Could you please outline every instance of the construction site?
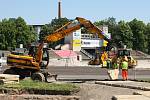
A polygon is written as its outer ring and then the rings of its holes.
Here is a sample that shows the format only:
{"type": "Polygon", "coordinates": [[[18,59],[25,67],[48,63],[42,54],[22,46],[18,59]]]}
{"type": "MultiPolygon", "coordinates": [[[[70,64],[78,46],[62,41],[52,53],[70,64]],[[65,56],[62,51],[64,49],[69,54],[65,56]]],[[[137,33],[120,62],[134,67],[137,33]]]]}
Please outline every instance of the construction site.
{"type": "MultiPolygon", "coordinates": [[[[115,46],[112,41],[115,36],[109,30],[110,26],[106,25],[97,26],[97,25],[88,19],[81,17],[77,17],[70,20],[66,23],[55,29],[52,33],[48,34],[44,34],[42,38],[40,36],[42,29],[43,25],[31,25],[36,33],[37,37],[36,41],[30,44],[29,48],[25,48],[24,44],[19,44],[18,48],[11,50],[0,50],[0,100],[66,100],[150,100],[150,55],[137,49],[129,48],[127,42],[124,42],[124,40],[118,40],[115,46]],[[52,43],[59,42],[57,41],[64,41],[54,46],[52,43]],[[49,46],[50,42],[53,46],[49,46]]],[[[58,16],[57,20],[62,18],[61,0],[58,0],[58,16]]],[[[134,41],[139,39],[134,38],[134,41]]],[[[118,31],[120,29],[117,27],[118,31]]]]}

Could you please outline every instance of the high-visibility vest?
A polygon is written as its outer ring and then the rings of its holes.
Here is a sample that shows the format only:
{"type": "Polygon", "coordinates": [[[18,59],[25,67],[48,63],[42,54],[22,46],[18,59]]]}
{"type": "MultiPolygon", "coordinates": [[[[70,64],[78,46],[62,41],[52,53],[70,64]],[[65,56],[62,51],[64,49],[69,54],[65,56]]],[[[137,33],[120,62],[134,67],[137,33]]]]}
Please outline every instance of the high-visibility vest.
{"type": "Polygon", "coordinates": [[[112,64],[111,59],[108,58],[106,62],[107,62],[107,67],[108,69],[112,69],[112,64]]]}
{"type": "Polygon", "coordinates": [[[127,61],[123,61],[121,65],[122,69],[128,69],[128,62],[127,61]]]}
{"type": "Polygon", "coordinates": [[[113,66],[114,69],[118,69],[119,68],[119,64],[118,63],[114,63],[113,66]]]}

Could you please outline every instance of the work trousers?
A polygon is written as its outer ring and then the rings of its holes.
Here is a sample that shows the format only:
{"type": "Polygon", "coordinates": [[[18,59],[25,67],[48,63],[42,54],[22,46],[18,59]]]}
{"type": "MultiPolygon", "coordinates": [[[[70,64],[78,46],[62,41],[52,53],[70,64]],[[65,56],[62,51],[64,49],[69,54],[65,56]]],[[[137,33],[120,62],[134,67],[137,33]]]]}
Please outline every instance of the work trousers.
{"type": "Polygon", "coordinates": [[[127,69],[122,69],[122,76],[123,80],[127,80],[128,78],[128,73],[127,69]]]}

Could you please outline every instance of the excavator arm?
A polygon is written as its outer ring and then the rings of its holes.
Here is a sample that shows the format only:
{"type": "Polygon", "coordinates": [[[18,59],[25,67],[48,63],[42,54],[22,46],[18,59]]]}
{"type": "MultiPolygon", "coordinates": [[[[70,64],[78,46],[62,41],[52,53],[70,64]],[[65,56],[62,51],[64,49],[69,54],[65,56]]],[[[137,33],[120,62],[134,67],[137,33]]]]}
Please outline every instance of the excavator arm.
{"type": "Polygon", "coordinates": [[[104,35],[103,31],[95,26],[96,25],[92,24],[92,22],[83,18],[79,17],[75,17],[77,18],[71,22],[69,22],[62,27],[57,30],[53,33],[45,37],[44,42],[54,42],[59,40],[63,38],[73,32],[83,27],[84,27],[91,33],[96,34],[100,37],[98,38],[104,39],[108,40],[107,39],[104,35]]]}

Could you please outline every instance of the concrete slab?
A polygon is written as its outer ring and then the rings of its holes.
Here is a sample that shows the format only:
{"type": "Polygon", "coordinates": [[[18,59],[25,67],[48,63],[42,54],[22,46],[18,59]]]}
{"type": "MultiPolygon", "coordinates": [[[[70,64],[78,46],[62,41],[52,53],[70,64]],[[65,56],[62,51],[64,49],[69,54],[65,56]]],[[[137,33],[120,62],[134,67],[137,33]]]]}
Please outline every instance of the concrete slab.
{"type": "Polygon", "coordinates": [[[137,91],[133,93],[137,95],[142,95],[150,98],[150,91],[137,91]]]}
{"type": "Polygon", "coordinates": [[[150,59],[146,60],[138,60],[138,65],[136,66],[137,70],[139,68],[150,68],[150,59]]]}
{"type": "Polygon", "coordinates": [[[121,87],[125,88],[136,89],[141,90],[150,91],[150,86],[149,88],[150,84],[150,83],[143,82],[129,81],[97,81],[95,82],[96,84],[107,85],[117,87],[121,87]]]}
{"type": "Polygon", "coordinates": [[[112,100],[150,100],[150,98],[148,97],[147,97],[140,95],[116,95],[112,97],[112,100]]]}

